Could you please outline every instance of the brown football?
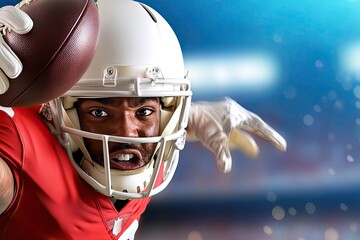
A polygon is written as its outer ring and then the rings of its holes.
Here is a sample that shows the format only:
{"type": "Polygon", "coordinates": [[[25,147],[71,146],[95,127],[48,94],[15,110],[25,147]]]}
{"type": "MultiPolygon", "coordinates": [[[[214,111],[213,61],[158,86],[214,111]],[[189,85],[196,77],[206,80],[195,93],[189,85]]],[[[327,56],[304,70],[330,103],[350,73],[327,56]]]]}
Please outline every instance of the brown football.
{"type": "Polygon", "coordinates": [[[21,61],[23,65],[23,70],[17,78],[13,79],[9,79],[11,85],[5,94],[0,95],[0,106],[23,107],[37,105],[48,101],[60,96],[72,87],[82,76],[89,66],[94,56],[98,40],[99,26],[99,18],[97,8],[94,0],[27,0],[27,2],[20,8],[29,15],[33,21],[33,28],[28,34],[18,34],[10,30],[5,31],[3,38],[21,61]]]}

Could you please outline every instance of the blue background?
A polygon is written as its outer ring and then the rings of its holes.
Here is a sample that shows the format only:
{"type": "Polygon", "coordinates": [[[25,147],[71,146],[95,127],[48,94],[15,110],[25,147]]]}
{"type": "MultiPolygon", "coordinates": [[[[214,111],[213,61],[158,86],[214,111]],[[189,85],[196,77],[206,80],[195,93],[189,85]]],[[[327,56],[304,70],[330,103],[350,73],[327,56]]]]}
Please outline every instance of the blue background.
{"type": "MultiPolygon", "coordinates": [[[[323,239],[328,240],[347,239],[360,239],[360,157],[359,153],[360,137],[360,83],[360,0],[336,0],[326,1],[304,0],[271,0],[267,1],[245,0],[149,0],[143,2],[156,9],[170,24],[176,33],[183,48],[185,62],[193,83],[194,101],[201,100],[211,101],[230,96],[243,106],[259,115],[285,137],[288,143],[288,151],[283,153],[259,137],[254,137],[261,148],[259,158],[253,161],[237,150],[233,152],[233,171],[229,174],[222,174],[217,170],[213,155],[198,143],[187,143],[174,178],[167,189],[153,199],[144,217],[138,233],[138,239],[186,239],[190,240],[227,239],[251,239],[272,240],[287,239],[304,240],[323,239]],[[241,72],[243,66],[250,70],[241,72]]],[[[4,4],[16,2],[2,0],[4,4]]]]}

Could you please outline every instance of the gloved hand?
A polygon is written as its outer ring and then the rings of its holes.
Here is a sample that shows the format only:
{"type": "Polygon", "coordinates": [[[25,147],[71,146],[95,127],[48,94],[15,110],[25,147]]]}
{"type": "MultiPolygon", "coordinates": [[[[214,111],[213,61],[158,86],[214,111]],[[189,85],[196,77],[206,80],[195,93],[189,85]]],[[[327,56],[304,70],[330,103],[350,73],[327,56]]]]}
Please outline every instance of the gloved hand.
{"type": "Polygon", "coordinates": [[[187,131],[187,140],[197,140],[214,153],[216,158],[216,162],[219,170],[225,173],[231,171],[232,163],[232,159],[230,151],[231,148],[238,148],[247,155],[251,157],[257,157],[259,149],[255,141],[247,132],[256,134],[269,141],[282,151],[286,151],[286,142],[284,138],[267,124],[257,115],[247,110],[230,98],[225,98],[225,100],[216,102],[203,102],[193,103],[190,109],[187,131]]]}
{"type": "Polygon", "coordinates": [[[22,70],[22,63],[16,55],[6,43],[3,38],[4,31],[6,28],[10,31],[14,31],[19,34],[26,34],[31,30],[33,26],[33,22],[29,16],[23,11],[17,7],[13,6],[5,6],[0,9],[0,25],[1,29],[0,38],[0,94],[4,94],[8,89],[10,84],[8,78],[14,79],[14,78],[18,77],[22,70]]]}

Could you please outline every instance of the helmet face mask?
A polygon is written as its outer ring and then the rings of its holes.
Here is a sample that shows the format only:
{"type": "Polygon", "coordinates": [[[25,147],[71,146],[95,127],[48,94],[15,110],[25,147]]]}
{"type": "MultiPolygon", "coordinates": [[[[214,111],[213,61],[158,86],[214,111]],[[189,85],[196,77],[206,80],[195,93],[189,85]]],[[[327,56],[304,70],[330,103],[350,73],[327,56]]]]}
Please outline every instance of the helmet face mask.
{"type": "MultiPolygon", "coordinates": [[[[136,138],[141,137],[151,137],[160,135],[160,102],[159,98],[130,98],[117,97],[111,98],[79,99],[75,104],[75,108],[78,114],[79,122],[82,130],[89,132],[102,134],[136,138]]],[[[148,163],[152,156],[155,148],[155,143],[137,143],[127,142],[121,143],[109,142],[109,150],[111,162],[110,167],[122,170],[129,170],[139,168],[148,163]]],[[[103,160],[103,147],[101,141],[84,138],[84,144],[91,154],[92,159],[101,165],[104,165],[103,160]]]]}
{"type": "Polygon", "coordinates": [[[49,103],[55,126],[60,142],[66,150],[76,170],[83,179],[101,193],[119,199],[128,199],[152,196],[165,188],[171,180],[177,166],[180,151],[184,147],[186,136],[186,128],[191,99],[190,81],[184,77],[185,73],[181,49],[175,34],[165,20],[155,11],[145,5],[129,0],[99,0],[98,4],[100,19],[100,36],[99,43],[95,57],[88,70],[80,81],[71,89],[61,97],[49,103]],[[159,99],[159,116],[156,123],[159,128],[151,134],[121,134],[124,132],[98,131],[84,127],[86,125],[79,114],[79,105],[82,101],[102,99],[116,98],[120,101],[131,101],[142,98],[154,98],[159,99]],[[133,158],[132,164],[138,167],[125,168],[126,164],[120,163],[114,168],[114,158],[125,160],[133,158]],[[75,152],[81,152],[81,160],[73,156],[75,152]],[[119,148],[126,154],[118,154],[119,148]]]}

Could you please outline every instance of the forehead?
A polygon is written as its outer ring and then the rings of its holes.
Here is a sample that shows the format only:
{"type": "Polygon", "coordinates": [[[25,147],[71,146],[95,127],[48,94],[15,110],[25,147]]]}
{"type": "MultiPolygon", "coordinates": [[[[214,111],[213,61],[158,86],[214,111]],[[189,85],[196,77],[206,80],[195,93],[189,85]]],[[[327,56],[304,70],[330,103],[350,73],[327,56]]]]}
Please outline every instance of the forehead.
{"type": "Polygon", "coordinates": [[[155,97],[110,97],[108,98],[80,98],[78,101],[79,104],[84,103],[91,103],[91,102],[95,103],[99,103],[104,105],[115,106],[125,103],[130,106],[140,106],[146,103],[158,103],[160,102],[159,98],[155,97]]]}

